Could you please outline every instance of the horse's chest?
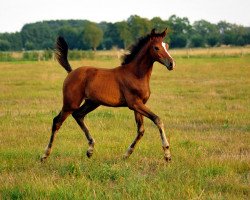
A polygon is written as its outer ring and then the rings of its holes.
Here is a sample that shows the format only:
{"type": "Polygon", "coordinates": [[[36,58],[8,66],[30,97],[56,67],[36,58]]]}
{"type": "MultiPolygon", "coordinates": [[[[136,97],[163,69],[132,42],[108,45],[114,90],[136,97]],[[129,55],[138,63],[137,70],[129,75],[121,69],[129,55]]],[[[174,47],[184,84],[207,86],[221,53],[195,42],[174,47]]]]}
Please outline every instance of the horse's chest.
{"type": "Polygon", "coordinates": [[[146,87],[141,87],[136,89],[134,95],[135,95],[141,99],[144,103],[146,103],[150,96],[150,90],[149,86],[144,86],[146,87]]]}
{"type": "Polygon", "coordinates": [[[146,80],[130,79],[132,80],[126,80],[123,88],[123,93],[125,94],[125,98],[127,99],[134,98],[138,98],[142,100],[144,104],[145,103],[146,103],[150,96],[150,91],[149,82],[146,80]]]}
{"type": "Polygon", "coordinates": [[[142,92],[144,93],[141,94],[141,98],[144,103],[146,103],[150,96],[150,90],[149,89],[142,92]]]}

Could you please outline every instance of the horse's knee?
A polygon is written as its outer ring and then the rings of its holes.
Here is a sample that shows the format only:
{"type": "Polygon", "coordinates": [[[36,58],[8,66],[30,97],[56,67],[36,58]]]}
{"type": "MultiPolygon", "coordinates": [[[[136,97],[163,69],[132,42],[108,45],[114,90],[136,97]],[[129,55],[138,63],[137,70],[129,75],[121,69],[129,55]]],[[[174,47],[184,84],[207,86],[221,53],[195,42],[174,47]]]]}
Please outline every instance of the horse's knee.
{"type": "Polygon", "coordinates": [[[89,145],[94,147],[95,143],[95,140],[92,138],[90,138],[88,142],[89,145]]]}

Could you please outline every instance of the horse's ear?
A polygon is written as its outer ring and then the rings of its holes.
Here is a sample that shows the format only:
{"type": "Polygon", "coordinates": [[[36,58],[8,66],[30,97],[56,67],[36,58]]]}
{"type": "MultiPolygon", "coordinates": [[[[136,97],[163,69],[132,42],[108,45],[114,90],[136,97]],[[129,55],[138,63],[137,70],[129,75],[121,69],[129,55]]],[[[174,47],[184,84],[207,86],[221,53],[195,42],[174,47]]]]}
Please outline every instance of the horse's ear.
{"type": "Polygon", "coordinates": [[[156,29],[154,29],[156,28],[152,29],[151,34],[151,36],[154,36],[156,33],[156,29]]]}
{"type": "Polygon", "coordinates": [[[167,32],[167,29],[169,28],[165,28],[165,29],[161,34],[162,37],[164,38],[166,36],[167,32]]]}

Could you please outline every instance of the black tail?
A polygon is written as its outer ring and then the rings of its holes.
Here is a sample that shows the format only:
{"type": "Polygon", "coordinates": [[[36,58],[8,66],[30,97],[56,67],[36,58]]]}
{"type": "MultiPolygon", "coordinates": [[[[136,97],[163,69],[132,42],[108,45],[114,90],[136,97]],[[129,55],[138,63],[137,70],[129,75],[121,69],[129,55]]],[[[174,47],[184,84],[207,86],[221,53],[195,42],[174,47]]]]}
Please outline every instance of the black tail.
{"type": "Polygon", "coordinates": [[[68,73],[72,71],[72,69],[69,63],[67,58],[68,52],[68,46],[66,42],[63,37],[59,36],[57,39],[55,50],[55,55],[57,60],[62,67],[64,67],[64,68],[68,73]]]}

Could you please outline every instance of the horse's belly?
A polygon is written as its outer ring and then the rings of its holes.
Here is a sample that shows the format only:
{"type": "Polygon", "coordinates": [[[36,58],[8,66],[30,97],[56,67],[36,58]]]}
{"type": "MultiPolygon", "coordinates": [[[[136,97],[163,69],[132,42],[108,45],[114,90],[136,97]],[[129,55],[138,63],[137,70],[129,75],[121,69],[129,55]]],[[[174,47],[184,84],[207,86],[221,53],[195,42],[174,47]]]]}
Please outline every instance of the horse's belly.
{"type": "Polygon", "coordinates": [[[123,96],[120,91],[118,83],[117,83],[111,79],[108,82],[94,81],[88,85],[85,92],[87,98],[92,100],[102,105],[111,106],[121,106],[124,104],[124,100],[123,96]]]}

